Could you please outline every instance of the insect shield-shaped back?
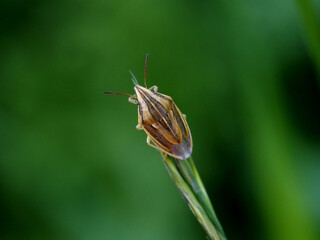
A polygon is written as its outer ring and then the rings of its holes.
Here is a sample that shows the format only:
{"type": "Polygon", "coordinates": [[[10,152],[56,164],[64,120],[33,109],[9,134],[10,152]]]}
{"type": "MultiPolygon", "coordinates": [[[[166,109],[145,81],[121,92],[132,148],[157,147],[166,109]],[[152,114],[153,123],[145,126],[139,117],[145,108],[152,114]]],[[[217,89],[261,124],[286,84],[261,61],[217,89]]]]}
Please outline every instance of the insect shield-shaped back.
{"type": "Polygon", "coordinates": [[[192,152],[192,139],[189,127],[184,117],[173,101],[171,97],[162,94],[137,85],[134,88],[138,104],[138,121],[139,123],[153,142],[158,148],[160,150],[175,158],[183,160],[189,158],[192,152]]]}
{"type": "Polygon", "coordinates": [[[185,115],[182,114],[173,101],[171,97],[165,95],[157,92],[157,88],[155,85],[148,90],[146,83],[148,57],[147,53],[145,65],[144,87],[140,86],[132,72],[130,71],[134,85],[135,94],[133,95],[121,92],[103,92],[106,94],[113,94],[127,96],[129,97],[129,102],[133,103],[138,105],[138,121],[137,130],[143,129],[148,136],[147,143],[151,146],[175,158],[183,160],[189,158],[192,152],[192,139],[189,127],[185,119],[185,115]],[[150,138],[154,144],[153,146],[150,142],[150,138]]]}

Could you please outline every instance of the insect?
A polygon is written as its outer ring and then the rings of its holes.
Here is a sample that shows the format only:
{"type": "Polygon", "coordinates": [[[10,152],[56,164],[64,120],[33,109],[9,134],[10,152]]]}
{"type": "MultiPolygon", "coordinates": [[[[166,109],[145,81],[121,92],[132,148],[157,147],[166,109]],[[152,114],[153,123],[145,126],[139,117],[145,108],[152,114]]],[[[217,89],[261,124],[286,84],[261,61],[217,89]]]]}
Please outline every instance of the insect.
{"type": "Polygon", "coordinates": [[[133,95],[127,93],[117,92],[103,92],[106,94],[112,94],[128,96],[130,102],[138,106],[138,125],[136,126],[137,130],[144,130],[147,135],[147,143],[148,145],[173,157],[182,160],[184,160],[191,156],[193,146],[191,133],[188,125],[186,121],[186,115],[182,114],[181,112],[173,101],[171,97],[157,92],[158,86],[153,86],[147,89],[146,80],[148,59],[148,55],[147,53],[145,64],[144,87],[139,85],[138,82],[132,72],[130,71],[134,85],[135,94],[133,95]]]}

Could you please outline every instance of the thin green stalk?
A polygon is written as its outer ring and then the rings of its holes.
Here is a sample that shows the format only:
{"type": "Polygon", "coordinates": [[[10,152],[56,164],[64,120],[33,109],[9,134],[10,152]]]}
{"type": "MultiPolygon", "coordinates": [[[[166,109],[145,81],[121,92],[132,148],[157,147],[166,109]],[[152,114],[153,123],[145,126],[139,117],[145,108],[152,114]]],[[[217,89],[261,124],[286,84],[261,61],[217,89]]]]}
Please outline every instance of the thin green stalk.
{"type": "Polygon", "coordinates": [[[297,5],[301,16],[304,29],[305,30],[306,38],[309,48],[310,53],[313,58],[318,71],[318,76],[320,81],[320,30],[319,19],[317,19],[315,7],[313,7],[311,1],[309,0],[296,0],[297,5]]]}
{"type": "Polygon", "coordinates": [[[211,240],[226,240],[225,235],[212,206],[211,202],[209,198],[199,175],[193,161],[191,157],[185,160],[179,160],[161,153],[165,165],[172,179],[188,204],[191,210],[202,226],[211,240]]]}

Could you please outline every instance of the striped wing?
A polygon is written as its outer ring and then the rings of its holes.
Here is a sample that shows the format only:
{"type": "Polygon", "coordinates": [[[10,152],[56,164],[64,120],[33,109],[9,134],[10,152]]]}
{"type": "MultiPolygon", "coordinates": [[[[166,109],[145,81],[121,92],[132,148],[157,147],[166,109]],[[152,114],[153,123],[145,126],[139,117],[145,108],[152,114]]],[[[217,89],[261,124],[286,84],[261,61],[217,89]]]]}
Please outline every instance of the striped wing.
{"type": "Polygon", "coordinates": [[[147,134],[156,145],[165,152],[173,156],[182,159],[186,159],[182,157],[191,154],[192,146],[192,142],[190,132],[187,123],[179,110],[173,102],[172,108],[163,118],[156,122],[152,124],[143,125],[144,129],[147,134]]]}

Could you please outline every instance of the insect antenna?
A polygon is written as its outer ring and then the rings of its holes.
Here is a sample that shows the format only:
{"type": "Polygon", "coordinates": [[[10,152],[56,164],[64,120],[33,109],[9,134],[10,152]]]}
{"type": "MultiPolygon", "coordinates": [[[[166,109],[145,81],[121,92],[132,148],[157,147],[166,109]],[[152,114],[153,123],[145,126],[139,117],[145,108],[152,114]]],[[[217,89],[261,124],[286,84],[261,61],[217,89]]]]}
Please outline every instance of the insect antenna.
{"type": "Polygon", "coordinates": [[[131,70],[129,70],[130,73],[132,77],[132,80],[135,86],[138,85],[139,85],[137,80],[131,70]]]}
{"type": "Polygon", "coordinates": [[[144,83],[145,87],[147,88],[146,82],[147,68],[148,61],[149,53],[147,53],[145,63],[145,68],[144,83]]]}
{"type": "Polygon", "coordinates": [[[104,94],[116,95],[120,95],[124,96],[133,97],[133,95],[127,93],[119,92],[112,92],[106,91],[108,92],[104,92],[104,94]]]}

